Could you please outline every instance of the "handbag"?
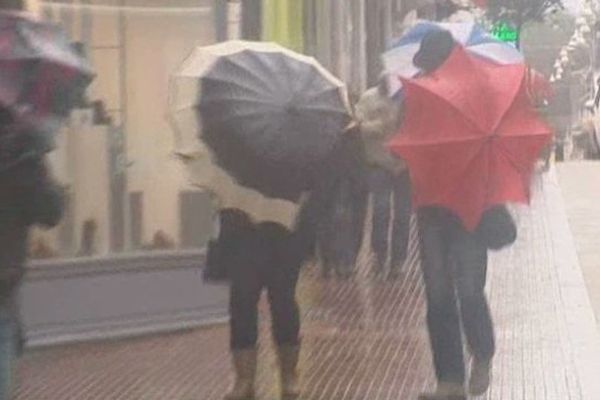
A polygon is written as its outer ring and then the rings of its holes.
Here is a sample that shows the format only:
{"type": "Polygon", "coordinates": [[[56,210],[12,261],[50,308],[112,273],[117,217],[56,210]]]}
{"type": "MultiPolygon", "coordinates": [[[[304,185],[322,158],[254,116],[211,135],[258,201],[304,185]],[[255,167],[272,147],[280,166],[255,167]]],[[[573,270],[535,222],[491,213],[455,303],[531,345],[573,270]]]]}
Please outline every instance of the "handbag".
{"type": "Polygon", "coordinates": [[[476,230],[477,236],[481,239],[488,249],[499,250],[512,244],[516,241],[517,235],[517,228],[512,216],[508,210],[503,204],[489,209],[485,211],[479,224],[476,230]]]}
{"type": "Polygon", "coordinates": [[[252,221],[246,213],[238,209],[224,209],[219,211],[217,218],[215,220],[215,228],[213,231],[213,238],[208,241],[205,267],[203,271],[203,278],[205,282],[214,283],[223,283],[229,280],[234,269],[243,262],[241,250],[245,241],[252,237],[254,227],[252,221]]]}
{"type": "Polygon", "coordinates": [[[203,279],[205,282],[220,283],[226,282],[229,278],[229,272],[223,256],[222,247],[218,240],[212,240],[208,241],[205,267],[203,271],[203,279]]]}

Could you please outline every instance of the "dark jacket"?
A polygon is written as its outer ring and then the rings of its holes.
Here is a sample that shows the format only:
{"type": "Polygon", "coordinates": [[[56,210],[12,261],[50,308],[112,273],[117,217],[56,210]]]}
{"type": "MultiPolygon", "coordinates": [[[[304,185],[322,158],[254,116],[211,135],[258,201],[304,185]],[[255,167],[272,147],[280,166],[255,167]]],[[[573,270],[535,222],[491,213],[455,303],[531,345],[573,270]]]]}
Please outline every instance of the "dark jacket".
{"type": "Polygon", "coordinates": [[[347,132],[330,159],[327,166],[324,170],[327,171],[316,184],[308,199],[301,209],[294,234],[298,245],[299,256],[304,262],[316,256],[318,233],[321,225],[333,222],[335,207],[342,205],[338,202],[351,195],[353,205],[348,210],[352,215],[350,219],[354,227],[360,226],[361,232],[365,214],[365,208],[368,194],[366,176],[366,162],[365,147],[360,135],[359,127],[357,126],[347,132]]]}
{"type": "MultiPolygon", "coordinates": [[[[255,223],[245,211],[238,209],[220,209],[220,230],[218,238],[209,243],[204,278],[209,281],[226,281],[239,263],[244,265],[245,249],[257,231],[268,231],[277,236],[288,237],[285,241],[287,248],[287,264],[293,268],[298,267],[315,257],[317,245],[318,231],[323,221],[328,221],[339,195],[340,184],[345,181],[351,181],[356,191],[361,194],[367,193],[362,186],[364,167],[364,148],[357,129],[347,132],[334,151],[317,182],[314,182],[314,187],[300,207],[294,228],[290,230],[281,225],[273,223],[255,223]]],[[[359,211],[359,217],[364,217],[359,211]]]]}
{"type": "Polygon", "coordinates": [[[64,196],[63,189],[52,180],[43,161],[39,159],[32,159],[21,163],[6,170],[0,171],[0,305],[10,301],[23,276],[23,268],[28,252],[28,231],[31,226],[38,225],[45,227],[52,227],[58,224],[62,215],[64,206],[64,196]]]}

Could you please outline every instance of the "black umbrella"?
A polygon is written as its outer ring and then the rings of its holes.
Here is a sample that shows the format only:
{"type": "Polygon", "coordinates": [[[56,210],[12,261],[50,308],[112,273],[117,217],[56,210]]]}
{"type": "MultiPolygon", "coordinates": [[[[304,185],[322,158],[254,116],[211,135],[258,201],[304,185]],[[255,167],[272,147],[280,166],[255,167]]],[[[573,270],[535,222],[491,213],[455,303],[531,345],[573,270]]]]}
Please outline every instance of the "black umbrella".
{"type": "Polygon", "coordinates": [[[181,137],[193,131],[210,150],[215,162],[240,184],[258,191],[266,196],[296,201],[303,191],[310,190],[318,179],[351,118],[344,85],[330,74],[312,58],[300,55],[273,44],[235,41],[197,49],[188,59],[174,81],[174,122],[181,137]],[[191,110],[196,118],[185,114],[191,110]]]}

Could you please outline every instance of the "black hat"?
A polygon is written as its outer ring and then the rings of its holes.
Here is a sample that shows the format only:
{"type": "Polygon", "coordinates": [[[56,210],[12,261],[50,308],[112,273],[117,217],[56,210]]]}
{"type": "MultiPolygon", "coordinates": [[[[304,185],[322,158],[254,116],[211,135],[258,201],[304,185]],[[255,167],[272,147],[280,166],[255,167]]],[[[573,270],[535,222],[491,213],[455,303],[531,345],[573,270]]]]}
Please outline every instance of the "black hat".
{"type": "Polygon", "coordinates": [[[422,39],[420,48],[413,58],[413,63],[425,72],[432,72],[441,66],[449,56],[453,49],[456,43],[450,32],[443,30],[436,30],[426,34],[422,39]]]}

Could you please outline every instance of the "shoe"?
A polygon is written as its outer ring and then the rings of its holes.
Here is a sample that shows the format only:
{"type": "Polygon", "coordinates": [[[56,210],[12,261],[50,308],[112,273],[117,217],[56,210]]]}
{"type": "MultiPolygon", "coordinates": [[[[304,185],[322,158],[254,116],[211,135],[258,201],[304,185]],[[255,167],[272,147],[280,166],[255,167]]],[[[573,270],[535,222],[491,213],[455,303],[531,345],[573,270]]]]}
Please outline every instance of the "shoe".
{"type": "Polygon", "coordinates": [[[488,389],[490,384],[491,378],[491,360],[479,361],[477,359],[473,358],[471,365],[471,372],[469,382],[469,394],[473,396],[479,396],[484,394],[488,389]]]}
{"type": "Polygon", "coordinates": [[[257,361],[257,352],[254,348],[249,350],[234,351],[232,355],[234,369],[236,375],[234,384],[231,390],[224,398],[224,400],[255,400],[255,390],[254,386],[255,382],[257,361]]]}
{"type": "Polygon", "coordinates": [[[295,346],[283,345],[278,347],[277,352],[279,362],[281,385],[281,400],[294,400],[298,398],[300,394],[299,373],[298,375],[297,367],[299,358],[300,346],[295,346]]]}
{"type": "Polygon", "coordinates": [[[465,400],[467,399],[465,391],[464,386],[456,383],[448,383],[440,382],[437,387],[436,391],[431,393],[424,393],[419,396],[419,400],[465,400]]]}

